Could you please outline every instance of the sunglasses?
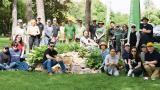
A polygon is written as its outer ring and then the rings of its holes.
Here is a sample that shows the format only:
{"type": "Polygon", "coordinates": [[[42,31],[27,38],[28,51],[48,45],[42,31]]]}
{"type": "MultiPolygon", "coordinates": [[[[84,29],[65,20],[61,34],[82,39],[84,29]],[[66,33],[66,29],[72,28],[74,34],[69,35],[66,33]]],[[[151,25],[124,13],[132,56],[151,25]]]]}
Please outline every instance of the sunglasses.
{"type": "Polygon", "coordinates": [[[54,45],[49,46],[52,47],[54,47],[54,45]]]}

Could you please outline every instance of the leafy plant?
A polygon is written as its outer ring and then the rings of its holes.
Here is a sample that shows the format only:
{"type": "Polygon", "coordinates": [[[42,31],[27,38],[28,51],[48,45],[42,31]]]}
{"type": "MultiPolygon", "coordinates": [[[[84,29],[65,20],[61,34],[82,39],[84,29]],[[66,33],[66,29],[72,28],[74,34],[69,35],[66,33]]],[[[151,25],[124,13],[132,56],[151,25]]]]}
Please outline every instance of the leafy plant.
{"type": "Polygon", "coordinates": [[[97,49],[93,50],[87,57],[87,65],[89,68],[93,68],[97,69],[101,66],[102,60],[101,54],[99,50],[97,49]]]}
{"type": "Polygon", "coordinates": [[[41,47],[37,47],[31,52],[33,53],[28,53],[27,55],[27,59],[26,59],[28,63],[29,61],[29,64],[34,65],[32,64],[42,62],[44,53],[47,48],[47,46],[39,46],[41,47]]]}

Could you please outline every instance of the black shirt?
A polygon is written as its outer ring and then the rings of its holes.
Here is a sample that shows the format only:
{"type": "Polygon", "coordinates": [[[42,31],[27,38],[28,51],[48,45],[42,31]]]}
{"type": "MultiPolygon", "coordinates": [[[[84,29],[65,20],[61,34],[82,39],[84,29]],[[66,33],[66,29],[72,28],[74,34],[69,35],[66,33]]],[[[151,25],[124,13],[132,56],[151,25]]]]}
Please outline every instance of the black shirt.
{"type": "Polygon", "coordinates": [[[37,36],[41,37],[43,29],[44,29],[44,25],[40,22],[36,25],[38,26],[40,31],[40,35],[37,36]]]}
{"type": "Polygon", "coordinates": [[[131,32],[130,35],[130,45],[131,47],[136,46],[137,39],[136,32],[135,30],[135,32],[131,32]]]}
{"type": "Polygon", "coordinates": [[[158,52],[154,51],[153,53],[149,53],[149,52],[145,54],[145,61],[154,61],[154,60],[158,61],[158,64],[156,64],[156,68],[158,66],[160,66],[159,64],[160,62],[160,56],[159,58],[160,54],[158,52]]]}
{"type": "Polygon", "coordinates": [[[150,24],[145,24],[141,23],[140,25],[140,29],[152,30],[151,31],[151,33],[145,33],[141,32],[141,37],[140,42],[142,42],[142,44],[146,44],[148,42],[152,42],[153,40],[153,26],[150,24]]]}
{"type": "Polygon", "coordinates": [[[131,63],[132,67],[136,67],[138,64],[138,62],[141,62],[141,67],[142,65],[142,64],[141,60],[139,56],[136,56],[135,59],[131,53],[130,55],[131,63]]]}
{"type": "Polygon", "coordinates": [[[52,50],[48,48],[45,52],[43,58],[43,62],[48,59],[47,58],[46,56],[47,54],[53,57],[59,53],[55,50],[54,49],[52,50]]]}

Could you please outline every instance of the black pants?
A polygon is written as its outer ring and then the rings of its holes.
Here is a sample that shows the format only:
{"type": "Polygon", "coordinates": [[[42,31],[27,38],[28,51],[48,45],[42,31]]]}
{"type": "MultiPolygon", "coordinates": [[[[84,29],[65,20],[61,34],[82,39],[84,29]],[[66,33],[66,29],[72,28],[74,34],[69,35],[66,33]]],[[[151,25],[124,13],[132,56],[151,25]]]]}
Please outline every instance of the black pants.
{"type": "Polygon", "coordinates": [[[39,40],[38,36],[30,36],[29,39],[29,49],[31,50],[33,46],[34,45],[38,47],[39,45],[39,40]]]}

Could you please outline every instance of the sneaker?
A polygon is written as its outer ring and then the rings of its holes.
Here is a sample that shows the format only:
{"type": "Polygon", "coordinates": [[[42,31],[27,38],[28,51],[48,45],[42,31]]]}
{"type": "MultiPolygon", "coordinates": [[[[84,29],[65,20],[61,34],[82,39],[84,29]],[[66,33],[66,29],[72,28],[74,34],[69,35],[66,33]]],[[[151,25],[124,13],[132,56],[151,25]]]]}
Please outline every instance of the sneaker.
{"type": "Polygon", "coordinates": [[[132,73],[132,77],[135,77],[134,73],[133,75],[132,73]]]}
{"type": "Polygon", "coordinates": [[[132,71],[134,70],[130,69],[128,72],[127,77],[128,75],[128,77],[132,75],[132,71]]]}
{"type": "Polygon", "coordinates": [[[150,78],[148,77],[144,77],[144,80],[148,80],[150,78]]]}
{"type": "Polygon", "coordinates": [[[151,80],[154,80],[152,81],[157,80],[155,78],[151,78],[151,80]]]}
{"type": "Polygon", "coordinates": [[[52,76],[54,74],[52,73],[48,73],[49,76],[52,76]]]}

